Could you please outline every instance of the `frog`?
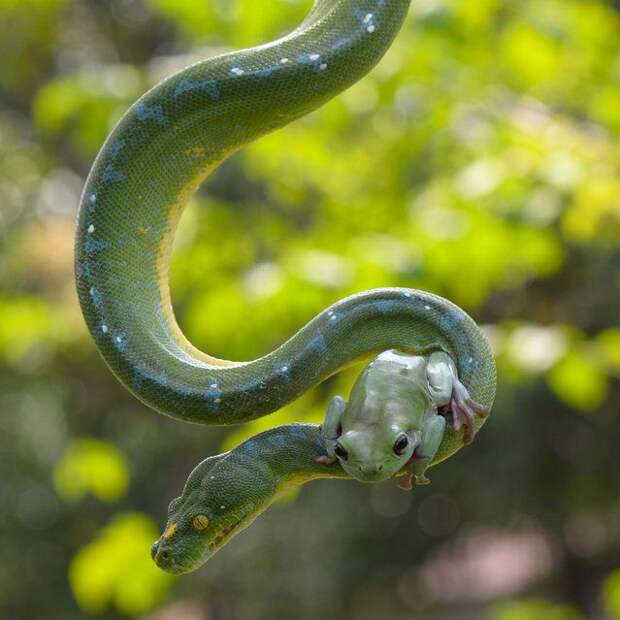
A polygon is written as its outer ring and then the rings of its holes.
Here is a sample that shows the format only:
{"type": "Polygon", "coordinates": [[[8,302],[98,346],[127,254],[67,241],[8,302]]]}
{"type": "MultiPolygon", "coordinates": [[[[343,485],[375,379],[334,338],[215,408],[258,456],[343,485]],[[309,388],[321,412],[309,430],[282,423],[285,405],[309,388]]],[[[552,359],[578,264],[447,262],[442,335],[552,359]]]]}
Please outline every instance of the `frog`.
{"type": "Polygon", "coordinates": [[[327,455],[319,457],[320,462],[331,464],[339,460],[342,467],[350,476],[364,482],[381,482],[393,477],[400,479],[400,487],[407,491],[415,485],[424,485],[430,482],[425,472],[433,462],[448,427],[448,417],[452,422],[451,428],[456,432],[464,428],[464,444],[472,443],[476,432],[475,416],[488,416],[488,409],[474,401],[459,378],[455,363],[447,352],[439,350],[422,355],[391,349],[379,354],[362,372],[353,385],[348,401],[337,395],[330,400],[321,429],[327,455]]]}

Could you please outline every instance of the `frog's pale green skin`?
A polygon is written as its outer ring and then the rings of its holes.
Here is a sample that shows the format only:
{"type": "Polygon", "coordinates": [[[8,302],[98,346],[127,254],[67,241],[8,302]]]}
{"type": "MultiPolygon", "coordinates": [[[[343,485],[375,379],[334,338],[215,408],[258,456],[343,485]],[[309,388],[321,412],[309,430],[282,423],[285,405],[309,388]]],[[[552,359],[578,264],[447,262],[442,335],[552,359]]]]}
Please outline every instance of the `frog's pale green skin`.
{"type": "Polygon", "coordinates": [[[455,364],[448,354],[439,351],[426,355],[413,355],[389,349],[380,354],[362,373],[354,385],[348,403],[337,395],[330,403],[322,429],[329,456],[324,462],[331,462],[337,457],[345,471],[353,477],[366,482],[376,482],[388,479],[398,473],[413,475],[419,484],[427,483],[424,472],[435,456],[443,438],[446,425],[445,413],[451,413],[455,430],[466,425],[465,441],[469,443],[475,433],[474,414],[485,416],[488,410],[471,400],[466,389],[459,381],[455,364]]]}

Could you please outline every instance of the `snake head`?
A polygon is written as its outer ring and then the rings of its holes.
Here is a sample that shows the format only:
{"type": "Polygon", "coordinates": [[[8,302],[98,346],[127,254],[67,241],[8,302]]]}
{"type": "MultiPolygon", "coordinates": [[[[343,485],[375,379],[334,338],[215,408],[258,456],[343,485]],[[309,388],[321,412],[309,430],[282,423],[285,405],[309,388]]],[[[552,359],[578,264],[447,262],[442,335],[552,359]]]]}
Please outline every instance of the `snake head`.
{"type": "Polygon", "coordinates": [[[152,546],[151,555],[158,567],[172,574],[182,574],[195,570],[205,562],[233,537],[244,529],[270,504],[275,492],[275,485],[270,471],[259,467],[249,460],[221,455],[202,462],[190,475],[181,496],[173,500],[169,506],[167,523],[163,533],[152,546]],[[219,459],[215,465],[207,462],[219,459]]]}

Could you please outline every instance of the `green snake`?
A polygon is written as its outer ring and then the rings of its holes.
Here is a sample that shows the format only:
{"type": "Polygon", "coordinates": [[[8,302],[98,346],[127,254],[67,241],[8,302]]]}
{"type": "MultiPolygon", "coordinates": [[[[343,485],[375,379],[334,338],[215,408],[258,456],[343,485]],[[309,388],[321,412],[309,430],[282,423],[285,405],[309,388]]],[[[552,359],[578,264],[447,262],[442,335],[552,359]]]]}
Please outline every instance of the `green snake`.
{"type": "MultiPolygon", "coordinates": [[[[296,31],[272,43],[211,58],[188,67],[152,88],[129,109],[102,146],[87,180],[78,217],[75,264],[78,293],[85,320],[99,350],[115,375],[138,399],[159,412],[185,422],[212,425],[240,424],[275,411],[351,363],[393,347],[412,353],[439,348],[453,357],[461,380],[478,403],[490,409],[495,393],[495,365],[488,343],[472,319],[457,306],[431,293],[401,288],[377,289],[350,296],[324,310],[273,352],[251,362],[222,361],[199,351],[184,337],[173,315],[168,283],[168,265],[174,233],[184,205],[210,172],[240,147],[312,111],[363,77],[381,58],[397,34],[408,11],[409,0],[316,0],[312,11],[296,31]]],[[[287,487],[316,478],[347,477],[338,464],[319,463],[326,449],[317,426],[290,424],[253,437],[230,452],[207,459],[192,472],[182,495],[171,503],[167,528],[152,552],[159,566],[175,574],[194,570],[258,515],[287,487]]],[[[447,433],[433,462],[447,458],[463,445],[463,432],[447,433]]]]}

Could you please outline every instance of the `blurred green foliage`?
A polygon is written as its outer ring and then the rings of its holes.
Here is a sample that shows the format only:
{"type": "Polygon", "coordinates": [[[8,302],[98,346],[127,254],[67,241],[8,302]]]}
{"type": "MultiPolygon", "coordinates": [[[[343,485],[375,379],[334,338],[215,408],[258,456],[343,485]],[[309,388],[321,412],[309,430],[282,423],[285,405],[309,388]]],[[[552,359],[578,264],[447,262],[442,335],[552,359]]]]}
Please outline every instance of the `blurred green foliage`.
{"type": "Polygon", "coordinates": [[[269,41],[296,26],[310,6],[310,0],[108,0],[0,0],[0,618],[145,617],[153,620],[211,618],[464,618],[565,620],[620,616],[620,468],[616,467],[620,432],[620,148],[620,14],[612,0],[414,0],[410,18],[392,49],[371,75],[317,112],[248,147],[224,164],[193,200],[181,223],[171,269],[173,299],[182,327],[196,345],[222,358],[251,359],[277,346],[326,305],[351,292],[378,286],[415,286],[449,296],[483,323],[497,354],[500,383],[495,413],[473,446],[432,472],[433,485],[408,496],[391,487],[332,482],[311,484],[291,502],[278,504],[197,573],[172,582],[150,564],[149,547],[165,517],[165,508],[197,461],[276,423],[321,420],[328,396],[348,391],[356,369],[342,374],[269,418],[233,430],[191,428],[148,412],[118,385],[97,354],[83,325],[73,288],[72,257],[74,219],[84,178],[103,139],[127,107],[147,88],[175,70],[210,54],[269,41]]]}
{"type": "Polygon", "coordinates": [[[93,439],[81,439],[73,442],[57,465],[54,472],[54,482],[57,493],[63,498],[69,500],[81,499],[86,493],[91,492],[94,496],[103,501],[113,502],[123,497],[127,490],[129,477],[127,464],[122,456],[115,447],[104,441],[93,439]]]}
{"type": "Polygon", "coordinates": [[[569,605],[561,605],[555,604],[542,600],[523,600],[525,601],[509,602],[498,606],[496,613],[492,616],[493,620],[580,620],[584,617],[569,605]]]}
{"type": "Polygon", "coordinates": [[[144,547],[150,545],[158,534],[156,526],[152,520],[140,514],[120,514],[108,525],[102,531],[97,538],[78,552],[70,564],[69,579],[76,598],[83,610],[91,614],[98,613],[104,610],[109,602],[114,602],[119,611],[128,615],[135,615],[149,609],[158,602],[173,577],[155,568],[149,556],[144,554],[144,547]]]}
{"type": "Polygon", "coordinates": [[[620,618],[620,569],[617,569],[608,577],[603,586],[603,597],[605,610],[612,619],[620,618]]]}

